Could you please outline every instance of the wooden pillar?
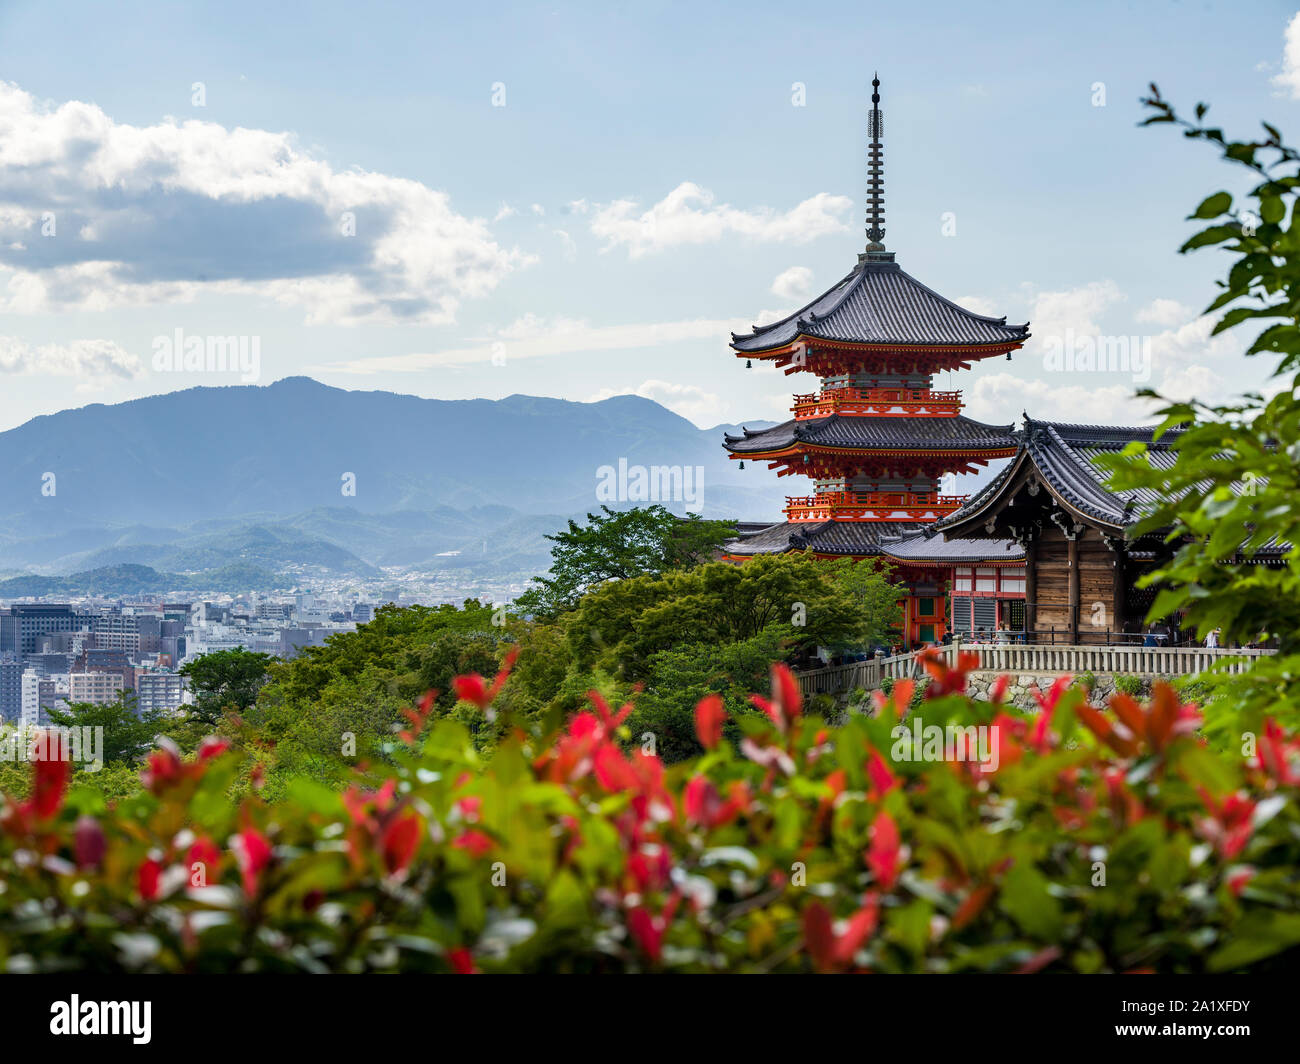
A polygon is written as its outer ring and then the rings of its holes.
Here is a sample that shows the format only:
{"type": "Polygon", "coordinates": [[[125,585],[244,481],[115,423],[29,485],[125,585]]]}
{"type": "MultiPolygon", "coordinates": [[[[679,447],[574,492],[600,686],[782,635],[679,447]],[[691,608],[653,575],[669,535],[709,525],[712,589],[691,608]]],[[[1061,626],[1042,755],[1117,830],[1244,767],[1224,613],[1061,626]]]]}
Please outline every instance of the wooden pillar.
{"type": "Polygon", "coordinates": [[[1080,589],[1078,540],[1077,535],[1067,539],[1068,589],[1068,620],[1071,644],[1078,644],[1078,620],[1080,589]]]}
{"type": "Polygon", "coordinates": [[[1025,625],[1027,632],[1034,632],[1036,628],[1036,607],[1037,593],[1036,552],[1037,540],[1029,539],[1025,544],[1026,578],[1025,588],[1026,598],[1025,625]]]}
{"type": "Polygon", "coordinates": [[[1126,583],[1124,569],[1124,555],[1122,550],[1117,546],[1114,552],[1113,593],[1113,627],[1117,633],[1122,633],[1126,620],[1125,611],[1126,583]]]}

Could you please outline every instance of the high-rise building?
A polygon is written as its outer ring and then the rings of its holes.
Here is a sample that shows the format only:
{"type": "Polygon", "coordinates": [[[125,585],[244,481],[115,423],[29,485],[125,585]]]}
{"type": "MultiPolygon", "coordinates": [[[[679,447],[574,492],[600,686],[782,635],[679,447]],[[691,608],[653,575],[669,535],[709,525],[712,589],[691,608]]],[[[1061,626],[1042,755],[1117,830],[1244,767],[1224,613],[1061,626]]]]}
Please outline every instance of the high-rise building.
{"type": "Polygon", "coordinates": [[[122,675],[116,672],[72,672],[69,677],[69,702],[76,703],[110,704],[117,701],[120,693],[126,688],[122,675]]]}
{"type": "Polygon", "coordinates": [[[55,707],[67,708],[66,692],[60,695],[57,682],[53,679],[44,677],[29,669],[23,673],[21,680],[22,689],[20,721],[27,728],[50,725],[49,710],[55,707]]]}
{"type": "Polygon", "coordinates": [[[184,698],[184,677],[175,673],[153,672],[142,672],[136,678],[136,688],[137,710],[142,713],[151,710],[173,710],[182,705],[184,698]]]}
{"type": "Polygon", "coordinates": [[[22,713],[22,682],[23,668],[21,659],[17,653],[10,651],[0,652],[0,721],[9,724],[16,724],[20,721],[22,713]]]}
{"type": "Polygon", "coordinates": [[[0,612],[0,650],[11,650],[23,655],[38,652],[37,640],[40,636],[57,632],[73,632],[88,627],[90,619],[76,612],[67,604],[16,604],[0,612]]]}

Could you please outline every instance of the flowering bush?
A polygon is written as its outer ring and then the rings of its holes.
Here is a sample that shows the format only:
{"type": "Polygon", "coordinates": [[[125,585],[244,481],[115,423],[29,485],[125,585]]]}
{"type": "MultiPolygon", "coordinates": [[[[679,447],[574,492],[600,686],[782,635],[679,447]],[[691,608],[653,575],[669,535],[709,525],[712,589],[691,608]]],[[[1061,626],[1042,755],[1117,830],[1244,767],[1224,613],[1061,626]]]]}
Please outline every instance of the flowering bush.
{"type": "MultiPolygon", "coordinates": [[[[511,724],[489,759],[477,751],[462,723],[431,716],[432,695],[410,711],[380,785],[336,791],[299,779],[286,800],[227,799],[240,759],[216,738],[185,759],[166,745],[149,756],[142,793],[107,806],[99,792],[69,787],[67,762],[37,761],[27,797],[5,800],[0,825],[0,959],[8,971],[734,971],[1136,971],[1266,970],[1294,960],[1300,937],[1299,741],[1270,725],[1246,759],[1217,754],[1197,738],[1198,712],[1160,685],[1147,706],[1119,693],[1104,711],[1062,678],[1030,715],[1001,704],[1002,683],[986,703],[965,697],[965,655],[953,669],[932,658],[924,702],[908,711],[914,688],[905,681],[839,729],[803,713],[797,683],[783,666],[773,667],[773,692],[740,720],[737,747],[722,738],[727,709],[716,695],[699,701],[694,721],[705,755],[668,768],[621,735],[630,707],[612,708],[599,697],[552,733],[511,724]],[[953,756],[948,739],[970,737],[981,757],[953,756]]],[[[489,716],[503,676],[457,678],[456,695],[489,716]]]]}

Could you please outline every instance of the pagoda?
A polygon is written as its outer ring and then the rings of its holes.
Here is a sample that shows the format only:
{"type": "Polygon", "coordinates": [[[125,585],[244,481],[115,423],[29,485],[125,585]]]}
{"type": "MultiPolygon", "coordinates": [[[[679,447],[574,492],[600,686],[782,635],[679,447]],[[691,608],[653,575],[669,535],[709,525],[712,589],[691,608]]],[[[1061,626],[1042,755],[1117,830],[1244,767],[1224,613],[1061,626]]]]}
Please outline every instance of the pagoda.
{"type": "Polygon", "coordinates": [[[972,593],[979,581],[991,599],[1019,597],[1023,609],[1023,551],[1013,542],[944,541],[921,534],[928,525],[959,510],[966,497],[940,493],[945,474],[970,472],[1018,451],[1014,425],[989,425],[963,416],[962,392],[935,390],[937,372],[969,369],[976,360],[1010,355],[1029,338],[1028,327],[966,311],[904,272],[884,245],[883,128],[878,78],[874,78],[870,109],[866,246],[852,271],[828,291],[785,318],[731,338],[736,357],[771,361],[789,374],[808,373],[818,379],[815,391],[793,396],[792,419],[770,428],[725,436],[724,446],[736,461],[763,461],[780,476],[799,474],[812,479],[810,493],[786,498],[785,521],[742,536],[728,545],[727,556],[735,560],[764,553],[806,549],[827,557],[883,557],[895,564],[895,578],[907,588],[903,637],[906,646],[939,640],[948,627],[975,629],[977,613],[995,625],[1004,619],[998,603],[957,617],[944,595],[965,577],[972,593]],[[997,569],[1011,569],[1004,586],[997,569]]]}

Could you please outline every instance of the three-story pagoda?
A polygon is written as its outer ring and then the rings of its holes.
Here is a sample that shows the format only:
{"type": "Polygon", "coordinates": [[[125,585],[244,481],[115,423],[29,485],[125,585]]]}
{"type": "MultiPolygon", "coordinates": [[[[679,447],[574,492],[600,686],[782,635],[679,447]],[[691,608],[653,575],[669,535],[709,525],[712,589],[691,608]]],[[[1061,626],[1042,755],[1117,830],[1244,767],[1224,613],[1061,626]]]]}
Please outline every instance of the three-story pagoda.
{"type": "MultiPolygon", "coordinates": [[[[764,461],[781,476],[800,474],[812,480],[809,494],[787,497],[786,520],[730,543],[730,558],[808,548],[822,556],[884,557],[895,563],[895,577],[907,586],[904,643],[936,641],[954,620],[942,597],[964,574],[974,590],[976,572],[994,571],[992,597],[1023,598],[1023,552],[1015,544],[932,540],[920,535],[925,526],[958,510],[966,498],[940,492],[941,479],[948,473],[966,473],[1017,452],[1014,425],[989,425],[963,416],[961,391],[935,390],[935,377],[940,371],[969,369],[976,360],[1009,355],[1029,338],[1028,327],[966,311],[905,273],[884,246],[883,159],[879,80],[874,80],[869,124],[867,245],[853,270],[828,291],[785,318],[732,339],[737,358],[769,360],[789,374],[806,372],[817,379],[816,391],[794,395],[793,419],[773,427],[724,438],[732,459],[764,461]]],[[[994,624],[1004,611],[994,605],[994,624]]]]}

